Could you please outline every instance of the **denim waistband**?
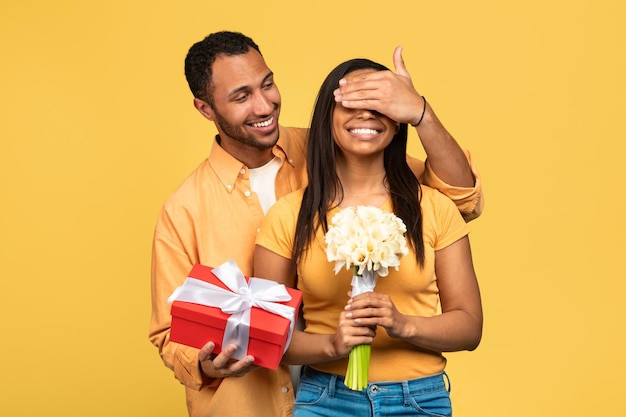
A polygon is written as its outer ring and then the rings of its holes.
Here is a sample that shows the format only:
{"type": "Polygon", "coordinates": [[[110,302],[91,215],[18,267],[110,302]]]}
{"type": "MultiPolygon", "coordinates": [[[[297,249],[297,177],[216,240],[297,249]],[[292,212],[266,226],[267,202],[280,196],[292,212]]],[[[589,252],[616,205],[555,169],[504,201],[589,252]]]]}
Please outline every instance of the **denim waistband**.
{"type": "MultiPolygon", "coordinates": [[[[419,395],[444,390],[450,391],[451,387],[449,378],[446,372],[442,372],[436,374],[408,380],[392,381],[377,381],[368,383],[367,390],[370,394],[381,393],[389,391],[398,391],[403,392],[407,395],[419,395]]],[[[320,384],[328,385],[331,397],[336,390],[344,390],[348,388],[344,385],[344,376],[319,371],[314,369],[309,366],[303,366],[302,375],[315,381],[320,384]]]]}

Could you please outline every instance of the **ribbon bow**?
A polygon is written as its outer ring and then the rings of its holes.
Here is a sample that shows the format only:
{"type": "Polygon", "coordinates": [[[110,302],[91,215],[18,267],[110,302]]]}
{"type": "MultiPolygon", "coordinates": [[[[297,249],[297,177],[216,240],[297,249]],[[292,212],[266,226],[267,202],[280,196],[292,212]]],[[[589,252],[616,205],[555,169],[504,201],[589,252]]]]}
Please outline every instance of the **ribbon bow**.
{"type": "Polygon", "coordinates": [[[291,324],[285,349],[288,347],[295,324],[295,309],[290,306],[278,303],[288,301],[292,298],[284,286],[273,281],[251,277],[248,281],[232,259],[211,270],[214,275],[232,291],[229,291],[210,283],[190,277],[187,277],[182,286],[177,287],[167,301],[167,304],[176,300],[194,303],[213,307],[217,306],[225,313],[230,315],[226,324],[223,340],[223,347],[232,342],[237,345],[237,349],[232,356],[236,359],[242,359],[247,354],[249,341],[250,319],[250,312],[252,307],[257,307],[290,320],[291,324]]]}

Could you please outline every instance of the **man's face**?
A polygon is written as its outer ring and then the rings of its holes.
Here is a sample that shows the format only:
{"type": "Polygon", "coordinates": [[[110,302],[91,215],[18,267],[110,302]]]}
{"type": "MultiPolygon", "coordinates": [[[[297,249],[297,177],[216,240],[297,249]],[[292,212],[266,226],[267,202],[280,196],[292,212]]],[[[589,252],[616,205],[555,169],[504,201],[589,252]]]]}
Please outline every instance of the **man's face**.
{"type": "Polygon", "coordinates": [[[263,58],[256,50],[251,49],[248,53],[242,55],[218,57],[213,64],[212,88],[209,92],[213,97],[212,115],[219,132],[222,146],[233,153],[248,152],[253,148],[261,150],[272,148],[278,140],[279,131],[278,126],[278,119],[280,111],[281,99],[278,89],[273,80],[273,74],[266,64],[263,58]]]}

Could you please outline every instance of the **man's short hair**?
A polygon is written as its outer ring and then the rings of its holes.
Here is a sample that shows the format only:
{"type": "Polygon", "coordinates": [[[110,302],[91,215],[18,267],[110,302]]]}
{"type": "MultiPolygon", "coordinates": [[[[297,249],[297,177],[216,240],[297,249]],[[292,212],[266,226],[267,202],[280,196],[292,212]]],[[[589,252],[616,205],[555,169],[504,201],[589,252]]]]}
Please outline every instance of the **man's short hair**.
{"type": "Polygon", "coordinates": [[[202,40],[194,44],[189,50],[185,60],[185,74],[190,90],[195,97],[205,101],[213,107],[212,88],[212,66],[218,56],[233,56],[247,54],[251,48],[257,51],[261,54],[259,47],[252,39],[238,32],[221,31],[209,35],[202,40]]]}

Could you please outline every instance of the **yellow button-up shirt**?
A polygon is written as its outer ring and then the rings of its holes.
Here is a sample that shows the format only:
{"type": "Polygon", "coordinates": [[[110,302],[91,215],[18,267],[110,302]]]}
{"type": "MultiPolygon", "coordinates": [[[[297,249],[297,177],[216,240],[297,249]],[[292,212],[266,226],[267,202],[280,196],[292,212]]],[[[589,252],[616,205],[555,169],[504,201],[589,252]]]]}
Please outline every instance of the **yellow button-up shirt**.
{"type": "MultiPolygon", "coordinates": [[[[177,286],[181,285],[194,264],[199,263],[213,268],[232,258],[246,276],[253,273],[253,255],[255,240],[264,215],[260,202],[251,188],[248,168],[227,152],[214,140],[209,156],[180,186],[165,203],[158,217],[154,235],[151,281],[152,285],[152,312],[149,334],[150,341],[157,347],[165,365],[174,371],[174,375],[185,387],[190,417],[231,416],[286,417],[292,414],[294,395],[288,367],[284,366],[275,371],[259,368],[243,376],[207,381],[203,378],[198,361],[198,349],[168,341],[171,321],[170,308],[165,302],[177,286]]],[[[272,151],[281,164],[276,177],[275,190],[277,199],[304,186],[306,182],[306,129],[280,127],[280,139],[272,151]]],[[[409,157],[409,163],[421,181],[440,190],[454,200],[461,211],[475,217],[482,209],[480,180],[472,165],[477,184],[472,188],[451,187],[439,180],[426,164],[409,157]]]]}

